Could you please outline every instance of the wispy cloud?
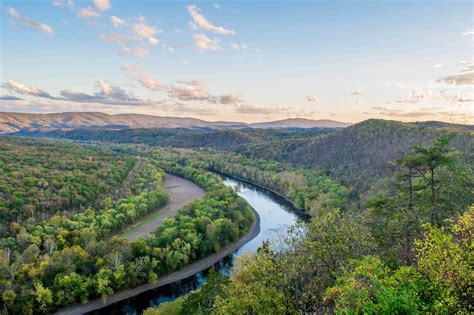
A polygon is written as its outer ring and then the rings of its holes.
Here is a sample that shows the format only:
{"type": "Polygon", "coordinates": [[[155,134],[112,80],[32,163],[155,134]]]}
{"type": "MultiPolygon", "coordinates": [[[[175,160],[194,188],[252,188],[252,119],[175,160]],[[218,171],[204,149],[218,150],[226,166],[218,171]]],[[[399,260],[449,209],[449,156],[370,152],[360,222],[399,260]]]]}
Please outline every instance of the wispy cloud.
{"type": "Polygon", "coordinates": [[[99,11],[103,11],[107,10],[111,8],[111,5],[109,0],[93,0],[93,2],[95,6],[99,11]]]}
{"type": "Polygon", "coordinates": [[[117,33],[113,34],[99,34],[99,38],[103,41],[108,42],[123,43],[127,39],[125,35],[117,33]]]}
{"type": "Polygon", "coordinates": [[[3,88],[16,93],[24,95],[29,95],[39,97],[54,99],[55,98],[48,93],[36,87],[31,86],[27,86],[12,80],[8,80],[3,86],[3,88]]]}
{"type": "Polygon", "coordinates": [[[160,83],[155,80],[150,76],[146,74],[142,74],[138,79],[138,82],[142,84],[142,86],[150,90],[155,91],[166,91],[168,88],[168,86],[164,84],[160,83]]]}
{"type": "Polygon", "coordinates": [[[121,69],[126,72],[135,73],[140,73],[144,72],[144,68],[140,66],[136,66],[125,64],[121,66],[121,69]]]}
{"type": "Polygon", "coordinates": [[[195,47],[202,50],[210,50],[214,51],[216,50],[220,50],[223,48],[219,45],[220,41],[217,37],[212,39],[203,34],[193,34],[194,44],[195,42],[195,47]]]}
{"type": "Polygon", "coordinates": [[[176,98],[182,101],[209,101],[213,102],[214,99],[215,98],[209,95],[208,87],[207,83],[203,81],[194,80],[192,81],[178,81],[176,84],[172,85],[169,91],[169,97],[176,98]]]}
{"type": "Polygon", "coordinates": [[[414,89],[416,90],[411,90],[407,98],[399,99],[395,102],[399,103],[412,104],[426,102],[456,102],[461,103],[474,101],[474,95],[471,90],[471,92],[463,92],[455,90],[443,89],[438,91],[430,89],[426,89],[420,90],[414,89]]]}
{"type": "Polygon", "coordinates": [[[16,25],[28,28],[34,30],[49,34],[51,35],[54,34],[54,30],[48,25],[43,23],[36,22],[29,18],[20,14],[17,10],[11,7],[7,7],[6,9],[8,13],[13,19],[13,23],[16,25]]]}
{"type": "Polygon", "coordinates": [[[461,34],[464,36],[473,36],[474,34],[474,29],[468,29],[461,34]]]}
{"type": "Polygon", "coordinates": [[[457,74],[442,77],[438,79],[438,82],[457,85],[474,85],[474,71],[466,71],[468,72],[464,72],[457,74]]]}
{"type": "Polygon", "coordinates": [[[242,43],[238,44],[239,43],[229,43],[230,47],[236,50],[246,49],[248,46],[246,44],[242,43]]]}
{"type": "Polygon", "coordinates": [[[315,96],[307,96],[307,98],[306,98],[308,102],[314,103],[318,102],[318,98],[315,96]]]}
{"type": "Polygon", "coordinates": [[[92,8],[90,7],[85,7],[78,11],[76,15],[77,17],[84,20],[86,19],[95,18],[100,16],[100,14],[92,8]]]}
{"type": "Polygon", "coordinates": [[[73,8],[75,3],[74,2],[73,0],[53,0],[52,3],[53,6],[60,7],[64,7],[66,6],[70,8],[73,8]]]}
{"type": "Polygon", "coordinates": [[[9,101],[17,101],[22,100],[24,99],[15,96],[9,95],[2,95],[4,96],[0,96],[0,100],[9,101]]]}
{"type": "Polygon", "coordinates": [[[219,101],[221,104],[228,105],[235,105],[240,103],[243,101],[235,94],[230,94],[226,95],[222,95],[219,97],[219,101]]]}
{"type": "Polygon", "coordinates": [[[125,26],[126,25],[126,21],[125,20],[115,16],[111,16],[111,24],[115,27],[125,26]]]}
{"type": "Polygon", "coordinates": [[[199,9],[196,5],[191,5],[186,7],[194,22],[190,22],[190,23],[193,29],[197,29],[223,35],[230,35],[235,34],[235,31],[223,28],[223,27],[216,26],[209,21],[201,14],[199,9]]]}
{"type": "Polygon", "coordinates": [[[131,29],[133,34],[138,37],[142,39],[147,39],[153,37],[158,33],[162,31],[155,26],[150,24],[146,21],[145,17],[141,16],[142,17],[139,17],[137,22],[132,24],[131,29]]]}
{"type": "Polygon", "coordinates": [[[120,87],[112,85],[103,80],[98,80],[95,85],[97,92],[92,94],[87,93],[73,89],[69,89],[61,90],[58,97],[53,96],[49,93],[36,87],[30,87],[14,81],[8,80],[2,87],[7,90],[20,94],[58,101],[65,101],[79,103],[96,103],[106,105],[111,105],[146,106],[156,104],[156,102],[139,98],[135,96],[131,93],[126,91],[120,87]]]}
{"type": "Polygon", "coordinates": [[[121,49],[121,53],[125,55],[128,55],[133,56],[139,58],[143,58],[148,55],[148,51],[145,49],[140,47],[132,48],[125,46],[124,45],[121,49]]]}

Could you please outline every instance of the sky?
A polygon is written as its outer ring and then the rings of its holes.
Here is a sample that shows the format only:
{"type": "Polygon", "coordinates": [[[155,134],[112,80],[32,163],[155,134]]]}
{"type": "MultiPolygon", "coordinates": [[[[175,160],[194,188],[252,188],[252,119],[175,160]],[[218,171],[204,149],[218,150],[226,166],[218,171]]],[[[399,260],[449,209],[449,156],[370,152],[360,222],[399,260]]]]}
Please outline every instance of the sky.
{"type": "Polygon", "coordinates": [[[474,123],[474,46],[473,5],[471,1],[348,1],[205,1],[99,0],[1,0],[0,47],[0,111],[44,113],[72,111],[97,111],[109,113],[139,113],[163,116],[192,117],[213,121],[223,120],[253,122],[290,118],[329,119],[353,123],[372,118],[379,118],[406,121],[437,120],[458,123],[474,123]]]}

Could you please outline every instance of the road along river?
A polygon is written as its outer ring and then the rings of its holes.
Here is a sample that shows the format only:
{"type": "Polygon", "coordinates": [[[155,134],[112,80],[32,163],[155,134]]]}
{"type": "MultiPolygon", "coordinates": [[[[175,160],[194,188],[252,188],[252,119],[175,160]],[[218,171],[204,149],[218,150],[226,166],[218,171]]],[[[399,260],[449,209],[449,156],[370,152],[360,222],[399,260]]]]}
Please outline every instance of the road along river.
{"type": "Polygon", "coordinates": [[[78,314],[86,312],[90,314],[141,314],[144,309],[158,306],[161,302],[171,301],[198,288],[204,283],[211,266],[225,273],[231,272],[234,259],[246,251],[254,252],[261,246],[264,241],[283,235],[289,227],[299,219],[307,219],[293,208],[287,201],[273,193],[266,190],[233,178],[222,176],[225,184],[236,189],[237,193],[249,203],[257,213],[260,219],[256,221],[257,227],[252,229],[248,236],[243,238],[236,244],[227,248],[222,251],[195,263],[188,266],[182,270],[163,277],[158,281],[163,284],[158,287],[149,285],[140,286],[141,290],[132,289],[124,290],[122,296],[118,293],[116,301],[109,301],[100,308],[72,312],[78,314]],[[129,290],[135,290],[132,297],[129,290]],[[173,279],[183,279],[177,281],[173,279]]]}

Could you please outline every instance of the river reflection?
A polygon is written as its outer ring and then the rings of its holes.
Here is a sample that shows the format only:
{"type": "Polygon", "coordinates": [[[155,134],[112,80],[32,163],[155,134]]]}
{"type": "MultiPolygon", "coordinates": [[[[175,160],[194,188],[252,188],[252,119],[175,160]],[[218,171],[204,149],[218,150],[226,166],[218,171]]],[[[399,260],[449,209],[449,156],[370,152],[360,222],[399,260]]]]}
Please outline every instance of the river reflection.
{"type": "MultiPolygon", "coordinates": [[[[264,241],[276,238],[285,234],[288,228],[292,225],[299,219],[303,219],[288,202],[272,193],[255,186],[227,176],[222,176],[223,180],[226,185],[235,189],[239,195],[243,198],[256,210],[260,217],[260,233],[252,240],[244,245],[233,254],[228,256],[217,263],[213,268],[227,274],[231,271],[235,257],[241,256],[243,252],[248,251],[254,252],[261,246],[264,241]]],[[[204,271],[184,280],[148,291],[136,296],[109,306],[89,314],[125,314],[129,315],[136,314],[140,314],[146,309],[150,307],[155,307],[164,302],[171,301],[196,289],[204,284],[209,270],[204,271]]]]}

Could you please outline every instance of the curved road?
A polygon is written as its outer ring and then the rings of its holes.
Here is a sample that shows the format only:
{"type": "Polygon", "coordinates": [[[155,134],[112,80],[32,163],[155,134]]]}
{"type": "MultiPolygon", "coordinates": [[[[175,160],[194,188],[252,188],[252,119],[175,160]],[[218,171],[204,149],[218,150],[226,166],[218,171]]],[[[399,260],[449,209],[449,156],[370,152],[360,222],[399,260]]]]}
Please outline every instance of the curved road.
{"type": "Polygon", "coordinates": [[[164,187],[167,191],[169,198],[168,204],[143,218],[138,222],[126,228],[120,236],[130,240],[135,240],[141,236],[146,236],[152,232],[167,218],[175,216],[176,212],[196,199],[203,198],[205,194],[204,190],[192,182],[167,173],[164,182],[164,187]]]}

